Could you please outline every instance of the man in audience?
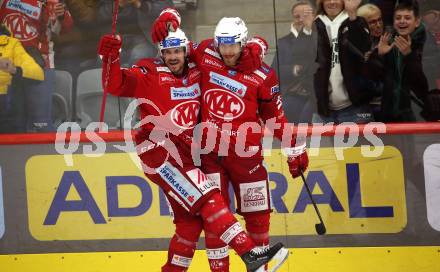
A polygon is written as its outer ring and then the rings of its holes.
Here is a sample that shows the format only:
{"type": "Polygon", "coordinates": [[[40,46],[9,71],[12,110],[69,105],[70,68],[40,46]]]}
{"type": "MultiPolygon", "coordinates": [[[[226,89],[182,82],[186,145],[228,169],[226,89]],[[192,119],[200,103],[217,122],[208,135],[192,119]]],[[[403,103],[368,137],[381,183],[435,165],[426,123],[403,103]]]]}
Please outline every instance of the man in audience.
{"type": "Polygon", "coordinates": [[[284,107],[286,116],[290,122],[301,123],[311,122],[312,116],[314,111],[313,90],[313,83],[314,61],[316,50],[316,31],[312,31],[312,27],[315,15],[315,13],[310,3],[306,1],[298,1],[291,8],[292,22],[289,34],[278,40],[277,53],[271,66],[278,73],[280,80],[280,87],[283,98],[284,107]]]}

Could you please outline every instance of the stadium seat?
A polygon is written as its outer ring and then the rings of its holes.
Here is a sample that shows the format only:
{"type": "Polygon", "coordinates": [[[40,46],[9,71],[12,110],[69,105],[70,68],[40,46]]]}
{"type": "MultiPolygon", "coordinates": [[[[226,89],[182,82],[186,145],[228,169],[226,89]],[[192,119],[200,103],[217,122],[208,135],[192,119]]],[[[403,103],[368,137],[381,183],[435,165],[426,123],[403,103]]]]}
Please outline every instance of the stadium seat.
{"type": "MultiPolygon", "coordinates": [[[[101,73],[102,69],[94,69],[86,70],[80,73],[77,80],[77,92],[76,94],[77,98],[76,102],[77,116],[79,119],[80,128],[85,129],[90,122],[99,122],[100,112],[103,95],[103,90],[101,82],[101,73]]],[[[109,129],[120,129],[123,125],[121,121],[126,110],[129,104],[132,99],[115,97],[109,94],[106,101],[105,115],[104,122],[108,125],[109,129]]]]}
{"type": "Polygon", "coordinates": [[[72,116],[72,77],[70,73],[66,71],[59,70],[55,70],[55,88],[52,99],[52,120],[54,128],[56,128],[62,123],[71,120],[72,116]]]}

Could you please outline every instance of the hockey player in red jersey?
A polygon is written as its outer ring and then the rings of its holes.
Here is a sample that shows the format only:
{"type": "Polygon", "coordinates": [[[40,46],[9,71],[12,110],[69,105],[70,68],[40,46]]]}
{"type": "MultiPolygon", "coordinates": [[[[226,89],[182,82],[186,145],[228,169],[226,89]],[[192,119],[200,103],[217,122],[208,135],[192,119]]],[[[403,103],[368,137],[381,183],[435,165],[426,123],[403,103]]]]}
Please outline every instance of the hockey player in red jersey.
{"type": "Polygon", "coordinates": [[[140,60],[131,69],[121,69],[119,61],[119,53],[121,46],[120,38],[109,35],[102,36],[98,49],[103,61],[103,84],[112,95],[137,98],[139,104],[142,119],[140,131],[136,135],[136,148],[147,177],[162,188],[174,212],[175,234],[170,242],[167,261],[161,270],[167,272],[176,272],[187,271],[193,256],[202,227],[207,229],[235,250],[241,257],[250,271],[255,271],[279,254],[286,254],[287,250],[280,243],[264,251],[257,248],[251,239],[228,209],[215,182],[211,181],[193,164],[190,151],[193,129],[197,123],[200,103],[200,72],[194,64],[187,61],[188,43],[186,35],[178,28],[175,32],[171,32],[158,44],[161,58],[140,60]]]}
{"type": "MultiPolygon", "coordinates": [[[[286,126],[287,120],[283,112],[277,77],[274,71],[264,63],[249,60],[261,59],[268,46],[263,39],[256,37],[247,41],[248,30],[241,18],[222,18],[217,25],[213,39],[204,40],[198,45],[193,46],[190,56],[197,64],[201,72],[202,110],[202,169],[211,179],[220,181],[223,195],[227,199],[228,180],[232,184],[238,205],[237,212],[244,217],[247,231],[257,245],[266,249],[269,244],[269,224],[271,205],[267,171],[263,164],[261,141],[263,136],[264,124],[271,122],[274,134],[278,139],[283,140],[283,130],[288,137],[282,142],[283,151],[288,157],[289,170],[293,177],[298,177],[301,171],[305,171],[308,165],[305,142],[297,143],[290,126],[286,126]]],[[[212,272],[229,271],[229,262],[226,245],[216,238],[214,234],[205,229],[207,253],[212,272]]],[[[174,28],[180,26],[180,17],[175,10],[165,9],[153,26],[152,38],[157,40],[167,33],[169,27],[174,28]]]]}

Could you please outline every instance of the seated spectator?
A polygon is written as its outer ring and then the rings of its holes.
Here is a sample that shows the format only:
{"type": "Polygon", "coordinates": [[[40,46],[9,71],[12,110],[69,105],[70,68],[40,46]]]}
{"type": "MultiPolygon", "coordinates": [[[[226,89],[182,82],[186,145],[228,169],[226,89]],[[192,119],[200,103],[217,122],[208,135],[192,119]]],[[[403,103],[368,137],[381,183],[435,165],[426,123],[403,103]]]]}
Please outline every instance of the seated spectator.
{"type": "Polygon", "coordinates": [[[69,12],[66,10],[65,5],[58,0],[48,0],[43,2],[39,0],[4,0],[0,12],[0,20],[12,32],[13,36],[21,41],[25,49],[34,59],[38,63],[44,68],[45,78],[43,82],[29,84],[26,89],[25,94],[25,98],[26,104],[24,108],[27,116],[27,130],[30,132],[36,132],[53,131],[52,118],[52,96],[55,87],[54,54],[52,36],[69,31],[73,27],[73,22],[69,12]]]}
{"type": "Polygon", "coordinates": [[[0,113],[0,133],[6,133],[25,132],[25,127],[23,107],[22,92],[23,85],[27,82],[25,79],[42,81],[44,78],[43,70],[24,49],[19,40],[12,37],[8,29],[3,24],[0,27],[0,113]]]}
{"type": "Polygon", "coordinates": [[[384,85],[384,68],[382,59],[378,56],[377,47],[381,37],[384,33],[384,23],[383,23],[381,10],[375,5],[371,4],[366,4],[358,8],[357,15],[364,18],[367,22],[370,33],[371,41],[372,41],[371,48],[364,56],[364,63],[361,76],[359,78],[359,84],[368,86],[367,89],[372,92],[374,96],[370,102],[371,110],[376,121],[380,120],[382,94],[384,85]]]}
{"type": "Polygon", "coordinates": [[[383,98],[382,101],[382,113],[383,121],[388,122],[412,122],[416,120],[411,105],[411,92],[415,93],[420,100],[426,102],[428,91],[428,83],[422,68],[422,56],[423,48],[426,37],[425,29],[421,21],[419,14],[419,7],[416,1],[403,1],[396,6],[394,14],[394,25],[395,33],[392,35],[383,35],[380,40],[378,47],[379,55],[384,56],[385,77],[383,98]]]}
{"type": "Polygon", "coordinates": [[[317,59],[318,68],[314,76],[314,88],[317,101],[318,112],[319,116],[314,116],[314,122],[321,122],[319,121],[339,123],[344,122],[366,123],[372,120],[372,116],[369,104],[372,97],[372,93],[364,90],[364,86],[358,86],[356,79],[361,73],[362,65],[364,62],[363,54],[371,49],[371,44],[367,24],[363,18],[357,17],[356,12],[361,0],[354,1],[342,0],[318,0],[318,16],[315,22],[318,40],[317,47],[317,59]],[[350,47],[356,47],[361,53],[356,55],[350,47]]]}
{"type": "Polygon", "coordinates": [[[306,1],[299,1],[293,5],[291,10],[292,18],[290,33],[278,40],[277,48],[278,48],[277,56],[273,60],[272,66],[278,74],[280,79],[280,87],[283,98],[283,103],[286,116],[290,122],[301,123],[306,123],[311,122],[314,110],[313,91],[314,60],[316,52],[316,32],[312,31],[312,27],[315,15],[312,7],[310,3],[306,1]]]}

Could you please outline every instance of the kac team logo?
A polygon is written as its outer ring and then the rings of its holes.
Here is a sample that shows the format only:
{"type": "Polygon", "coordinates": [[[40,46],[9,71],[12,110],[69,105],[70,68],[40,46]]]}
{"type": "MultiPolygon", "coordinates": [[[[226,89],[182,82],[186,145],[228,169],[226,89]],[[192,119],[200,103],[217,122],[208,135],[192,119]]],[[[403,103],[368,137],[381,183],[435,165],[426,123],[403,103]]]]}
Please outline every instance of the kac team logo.
{"type": "Polygon", "coordinates": [[[37,30],[30,22],[26,17],[21,15],[18,13],[13,13],[8,15],[4,18],[3,23],[4,24],[14,33],[14,37],[20,40],[21,41],[28,41],[33,39],[37,37],[38,32],[37,30]]]}
{"type": "Polygon", "coordinates": [[[200,102],[196,101],[186,101],[174,107],[171,113],[171,119],[174,124],[178,127],[182,129],[188,129],[192,128],[197,124],[198,120],[198,116],[200,109],[200,102]]]}
{"type": "Polygon", "coordinates": [[[225,90],[219,89],[212,89],[207,91],[204,95],[203,99],[208,107],[209,112],[216,117],[226,120],[231,120],[240,117],[243,113],[245,109],[244,102],[236,95],[232,93],[225,90]]]}

